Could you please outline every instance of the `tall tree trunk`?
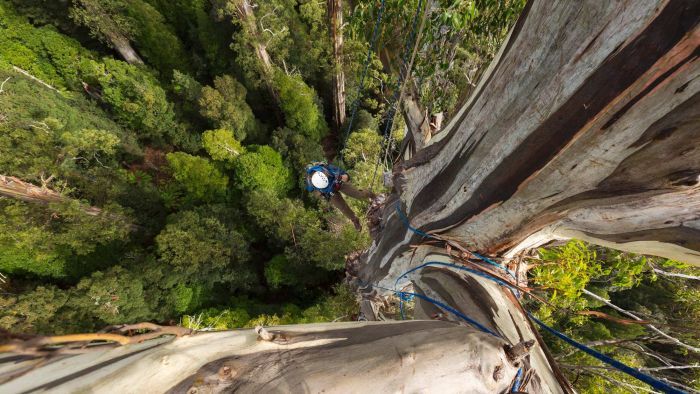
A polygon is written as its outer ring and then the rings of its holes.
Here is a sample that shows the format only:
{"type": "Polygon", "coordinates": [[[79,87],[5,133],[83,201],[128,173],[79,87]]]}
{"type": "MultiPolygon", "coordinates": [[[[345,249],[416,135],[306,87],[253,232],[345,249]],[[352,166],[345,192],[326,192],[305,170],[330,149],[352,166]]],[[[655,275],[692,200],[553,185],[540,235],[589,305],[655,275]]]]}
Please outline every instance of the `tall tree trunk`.
{"type": "Polygon", "coordinates": [[[114,48],[125,61],[130,64],[140,65],[145,63],[143,61],[136,51],[131,45],[130,41],[124,36],[120,34],[110,34],[107,38],[111,43],[114,48]]]}
{"type": "Polygon", "coordinates": [[[342,0],[327,0],[327,9],[329,25],[329,34],[333,49],[333,67],[332,84],[333,106],[333,118],[336,134],[340,131],[346,119],[345,80],[342,58],[343,60],[343,13],[342,0]]]}
{"type": "MultiPolygon", "coordinates": [[[[468,248],[491,254],[509,256],[526,246],[534,246],[558,237],[575,236],[625,249],[654,254],[700,264],[700,217],[698,213],[700,162],[700,118],[700,68],[698,62],[700,3],[691,0],[636,2],[634,8],[623,2],[529,2],[511,35],[469,101],[427,147],[393,170],[402,206],[415,227],[461,240],[468,248]]],[[[391,205],[385,212],[381,240],[371,249],[364,277],[369,280],[381,279],[389,267],[397,271],[410,266],[411,245],[422,238],[407,229],[391,205]]]]}
{"type": "MultiPolygon", "coordinates": [[[[557,239],[576,237],[626,250],[669,257],[700,265],[700,186],[700,133],[700,70],[698,58],[700,3],[693,1],[643,1],[631,6],[624,2],[600,2],[594,0],[577,2],[530,1],[498,54],[471,97],[450,122],[424,148],[394,168],[394,184],[397,189],[384,208],[377,239],[358,268],[359,283],[366,284],[366,300],[388,292],[384,290],[411,279],[417,291],[460,310],[512,340],[508,317],[518,323],[513,323],[522,339],[538,337],[529,323],[516,320],[521,307],[509,293],[504,293],[511,303],[491,304],[500,297],[496,289],[487,294],[477,289],[495,285],[488,280],[445,269],[440,273],[422,268],[422,277],[402,278],[402,274],[427,262],[437,260],[435,247],[423,242],[423,237],[408,228],[397,206],[407,215],[412,226],[445,239],[454,247],[502,257],[513,257],[518,251],[557,239]]],[[[553,363],[533,350],[530,362],[544,390],[568,389],[553,363]]],[[[434,316],[436,308],[421,301],[418,308],[433,309],[417,316],[434,316]]]]}
{"type": "Polygon", "coordinates": [[[111,45],[127,63],[140,65],[145,64],[134,48],[133,48],[129,39],[127,36],[107,12],[103,8],[99,2],[94,0],[77,0],[77,6],[82,7],[83,11],[76,12],[77,18],[80,21],[93,31],[100,34],[102,39],[110,43],[111,45]]]}
{"type": "MultiPolygon", "coordinates": [[[[161,345],[158,341],[90,353],[44,364],[5,385],[5,392],[57,387],[66,391],[186,391],[193,385],[204,392],[225,389],[303,391],[441,391],[502,392],[511,389],[518,367],[523,369],[529,393],[570,391],[512,291],[483,276],[435,264],[404,274],[409,270],[431,262],[453,262],[476,267],[475,263],[453,253],[461,248],[503,257],[557,237],[584,236],[594,242],[614,242],[617,246],[700,263],[698,199],[700,166],[699,101],[700,83],[698,61],[700,3],[693,0],[646,0],[635,2],[586,0],[581,2],[536,0],[529,2],[508,39],[470,99],[442,131],[426,147],[395,168],[396,195],[390,196],[383,212],[380,235],[358,266],[349,267],[369,301],[411,285],[415,293],[438,301],[475,320],[494,335],[457,324],[457,315],[419,297],[415,305],[415,317],[446,319],[454,322],[354,323],[285,327],[278,337],[283,343],[258,341],[251,331],[202,334],[161,345]],[[422,237],[409,229],[396,208],[398,203],[414,226],[448,240],[453,250],[424,242],[422,237]],[[537,341],[518,365],[507,359],[526,341],[537,341]]],[[[3,371],[32,366],[28,360],[7,358],[3,371]]],[[[501,277],[512,284],[519,279],[501,277]]]]}
{"type": "Polygon", "coordinates": [[[284,123],[284,118],[281,112],[281,99],[273,81],[275,69],[257,26],[253,8],[250,3],[250,0],[242,0],[237,4],[238,15],[241,20],[242,24],[250,36],[250,41],[252,45],[259,63],[260,73],[268,93],[273,100],[275,105],[275,116],[280,124],[284,123]]]}

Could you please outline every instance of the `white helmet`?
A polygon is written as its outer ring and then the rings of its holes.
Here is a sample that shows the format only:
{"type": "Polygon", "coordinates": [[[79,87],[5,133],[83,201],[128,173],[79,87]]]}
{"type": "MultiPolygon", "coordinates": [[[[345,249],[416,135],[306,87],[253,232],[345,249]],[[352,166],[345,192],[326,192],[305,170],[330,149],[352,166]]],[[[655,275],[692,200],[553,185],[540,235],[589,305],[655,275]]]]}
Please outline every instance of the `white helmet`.
{"type": "Polygon", "coordinates": [[[311,182],[314,187],[318,189],[324,189],[328,187],[329,183],[328,177],[323,173],[318,171],[315,171],[311,178],[311,182]]]}

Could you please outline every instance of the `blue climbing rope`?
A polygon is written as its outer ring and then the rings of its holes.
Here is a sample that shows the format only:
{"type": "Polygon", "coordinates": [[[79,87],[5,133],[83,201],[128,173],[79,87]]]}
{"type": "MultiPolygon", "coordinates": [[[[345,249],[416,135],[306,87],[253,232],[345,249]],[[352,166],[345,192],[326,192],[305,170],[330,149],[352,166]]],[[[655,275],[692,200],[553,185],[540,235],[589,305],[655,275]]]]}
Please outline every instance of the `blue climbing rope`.
{"type": "Polygon", "coordinates": [[[405,225],[408,229],[417,234],[426,238],[438,239],[440,239],[430,234],[428,234],[412,226],[409,219],[408,218],[403,212],[400,207],[401,202],[397,200],[396,209],[396,210],[401,220],[405,225]]]}
{"type": "MultiPolygon", "coordinates": [[[[639,380],[648,384],[655,389],[674,394],[683,392],[658,379],[626,365],[610,357],[580,343],[550,327],[535,317],[527,311],[529,317],[544,329],[556,337],[603,362],[639,380]]],[[[431,261],[409,270],[402,274],[395,280],[394,288],[398,285],[399,280],[406,278],[408,274],[428,266],[445,266],[469,272],[488,279],[512,290],[517,291],[513,286],[500,279],[486,273],[455,264],[435,261],[431,261]]],[[[482,325],[453,308],[440,302],[419,294],[399,291],[395,289],[385,289],[400,295],[404,294],[409,294],[432,303],[450,312],[477,327],[485,329],[482,325]]],[[[435,236],[424,232],[412,226],[409,219],[400,208],[400,202],[397,202],[396,210],[401,220],[410,231],[427,238],[440,239],[435,236]]],[[[489,259],[474,252],[469,253],[488,263],[510,272],[501,265],[489,259]]],[[[521,370],[519,370],[512,391],[518,391],[521,379],[521,370]]],[[[404,320],[403,301],[409,301],[405,297],[399,296],[401,318],[404,320]]],[[[492,335],[499,336],[486,328],[492,335]]]]}
{"type": "Polygon", "coordinates": [[[644,373],[637,369],[628,366],[583,344],[578,342],[562,333],[547,325],[528,312],[529,317],[545,330],[560,339],[566,342],[570,345],[619,370],[639,380],[648,384],[652,387],[666,393],[681,394],[684,392],[677,389],[662,381],[644,373]]]}
{"type": "Polygon", "coordinates": [[[445,310],[457,316],[465,321],[469,324],[483,332],[487,333],[498,338],[503,338],[495,332],[486,327],[478,322],[452,307],[422,294],[415,293],[411,292],[406,292],[395,290],[390,289],[378,286],[374,286],[375,288],[392,292],[398,295],[400,298],[406,295],[418,298],[424,300],[445,310]]]}
{"type": "Polygon", "coordinates": [[[371,55],[376,49],[376,45],[379,34],[382,19],[385,8],[385,0],[382,0],[378,12],[366,57],[363,70],[357,90],[357,94],[352,106],[351,115],[349,119],[347,129],[343,138],[341,149],[338,156],[338,160],[342,161],[343,157],[343,153],[346,146],[347,140],[353,124],[359,105],[362,92],[364,87],[364,83],[371,61],[371,55]]]}
{"type": "MultiPolygon", "coordinates": [[[[455,264],[436,261],[431,261],[409,270],[398,276],[394,284],[394,289],[396,290],[399,280],[407,277],[407,275],[418,270],[428,266],[443,266],[465,271],[492,281],[500,285],[509,288],[518,298],[519,294],[518,290],[506,282],[477,270],[472,269],[467,267],[455,264]]],[[[404,299],[403,297],[399,297],[399,306],[401,319],[405,321],[404,306],[404,301],[412,301],[409,299],[404,299]]]]}
{"type": "Polygon", "coordinates": [[[521,384],[521,380],[523,371],[521,367],[520,369],[518,369],[516,376],[515,381],[511,390],[511,392],[518,392],[520,388],[521,384]]]}

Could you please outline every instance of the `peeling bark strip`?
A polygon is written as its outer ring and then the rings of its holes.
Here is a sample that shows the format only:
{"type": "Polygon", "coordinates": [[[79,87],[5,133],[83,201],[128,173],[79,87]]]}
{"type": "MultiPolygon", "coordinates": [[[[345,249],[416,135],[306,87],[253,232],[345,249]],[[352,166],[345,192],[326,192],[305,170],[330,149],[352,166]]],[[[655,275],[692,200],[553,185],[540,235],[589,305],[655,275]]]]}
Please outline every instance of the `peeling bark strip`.
{"type": "MultiPolygon", "coordinates": [[[[465,220],[495,204],[506,200],[515,193],[520,186],[555,157],[592,119],[605,109],[651,67],[658,60],[669,52],[686,34],[695,28],[700,17],[700,2],[693,0],[677,0],[668,4],[649,26],[637,35],[632,42],[614,53],[592,74],[569,100],[530,134],[517,147],[482,183],[478,195],[472,197],[455,210],[449,218],[431,223],[424,228],[429,230],[449,227],[455,225],[455,220],[465,220]]],[[[411,208],[420,212],[430,207],[435,195],[447,193],[448,184],[438,183],[433,187],[418,194],[412,201],[411,208]]],[[[639,100],[635,97],[601,129],[606,129],[639,100]]],[[[445,175],[460,172],[463,162],[456,160],[444,169],[445,175]]],[[[674,67],[675,68],[688,61],[688,57],[674,67]]],[[[697,49],[693,57],[697,58],[697,49]]]]}
{"type": "MultiPolygon", "coordinates": [[[[413,392],[461,392],[484,393],[507,392],[519,368],[506,352],[507,342],[470,328],[444,321],[405,321],[407,322],[313,324],[278,328],[270,333],[289,339],[284,343],[261,341],[253,330],[199,333],[190,337],[178,338],[167,343],[155,341],[122,347],[97,349],[44,365],[0,386],[1,392],[26,392],[47,389],[63,392],[128,393],[169,392],[173,393],[234,391],[249,392],[335,392],[342,393],[366,391],[368,381],[375,392],[392,392],[398,390],[413,392]]],[[[36,360],[17,360],[5,363],[0,358],[0,367],[5,373],[20,370],[36,360]]]]}
{"type": "MultiPolygon", "coordinates": [[[[410,160],[395,167],[395,182],[413,227],[452,237],[483,253],[506,254],[541,229],[565,219],[572,209],[633,205],[654,195],[683,192],[700,182],[700,120],[697,94],[700,90],[700,69],[698,62],[700,3],[692,0],[623,2],[548,2],[534,0],[519,22],[472,97],[434,141],[410,160]]],[[[410,258],[410,244],[421,242],[421,238],[408,231],[392,210],[385,210],[382,237],[368,254],[369,265],[362,272],[363,281],[383,278],[397,260],[410,258]]],[[[664,214],[678,221],[698,220],[682,205],[660,206],[652,216],[611,224],[608,219],[598,217],[598,227],[615,227],[615,231],[593,232],[607,236],[630,233],[626,244],[636,245],[639,231],[678,226],[656,223],[664,214]]],[[[684,240],[665,238],[646,252],[698,263],[692,249],[677,246],[684,240]]],[[[560,228],[587,229],[567,219],[560,228]]],[[[555,233],[539,234],[542,243],[555,233]]],[[[643,252],[648,242],[634,251],[643,252]]]]}

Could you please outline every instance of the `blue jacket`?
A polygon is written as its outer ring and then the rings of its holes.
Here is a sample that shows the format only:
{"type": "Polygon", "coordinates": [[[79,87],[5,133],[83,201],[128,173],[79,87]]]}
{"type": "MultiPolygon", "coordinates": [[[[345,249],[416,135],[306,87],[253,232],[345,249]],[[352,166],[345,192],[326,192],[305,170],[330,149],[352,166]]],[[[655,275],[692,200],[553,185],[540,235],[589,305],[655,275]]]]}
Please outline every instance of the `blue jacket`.
{"type": "Polygon", "coordinates": [[[324,163],[313,163],[307,167],[306,186],[306,190],[310,192],[314,191],[318,191],[326,197],[330,196],[339,189],[341,183],[340,178],[343,175],[348,174],[344,170],[336,166],[324,163]],[[311,176],[316,172],[322,172],[329,178],[329,184],[326,188],[320,189],[315,187],[311,182],[311,176]]]}

